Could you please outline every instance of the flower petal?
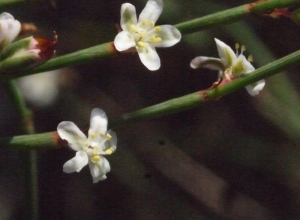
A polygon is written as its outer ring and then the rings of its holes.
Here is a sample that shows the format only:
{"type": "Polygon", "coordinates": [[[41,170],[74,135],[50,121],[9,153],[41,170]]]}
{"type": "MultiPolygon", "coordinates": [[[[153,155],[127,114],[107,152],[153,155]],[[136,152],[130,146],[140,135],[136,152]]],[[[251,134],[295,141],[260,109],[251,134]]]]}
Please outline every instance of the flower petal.
{"type": "Polygon", "coordinates": [[[107,178],[106,175],[106,173],[110,172],[110,165],[107,159],[104,157],[100,155],[100,159],[99,161],[94,163],[90,160],[89,161],[89,166],[91,174],[93,179],[93,183],[96,183],[107,178]]]}
{"type": "Polygon", "coordinates": [[[227,45],[223,42],[215,38],[215,43],[216,41],[217,48],[219,55],[219,56],[223,62],[225,67],[232,67],[232,66],[236,59],[237,58],[233,50],[227,45]]]}
{"type": "Polygon", "coordinates": [[[142,63],[150,70],[152,71],[157,70],[159,69],[161,64],[160,63],[160,59],[154,47],[150,45],[147,45],[147,46],[143,48],[141,47],[137,48],[137,51],[142,63]]]}
{"type": "Polygon", "coordinates": [[[67,121],[63,121],[58,125],[57,130],[58,133],[61,138],[62,139],[68,141],[68,143],[69,147],[76,151],[83,149],[83,147],[87,139],[85,135],[73,122],[67,121]]]}
{"type": "Polygon", "coordinates": [[[265,80],[263,79],[258,81],[257,82],[252,84],[245,87],[249,94],[253,96],[258,95],[261,90],[262,90],[265,85],[265,80]]]}
{"type": "Polygon", "coordinates": [[[156,47],[169,47],[174,45],[179,42],[181,38],[181,34],[178,29],[171,25],[162,25],[160,26],[154,27],[150,33],[149,31],[149,34],[150,36],[159,37],[161,38],[161,41],[152,44],[156,47]]]}
{"type": "Polygon", "coordinates": [[[100,142],[101,138],[102,140],[105,133],[106,133],[107,129],[108,120],[106,115],[104,111],[98,108],[94,108],[91,113],[90,123],[90,127],[88,133],[89,135],[88,140],[94,142],[100,142]]]}
{"type": "Polygon", "coordinates": [[[135,6],[129,3],[123,3],[121,7],[121,22],[120,20],[121,27],[124,31],[128,31],[129,33],[131,25],[136,25],[137,23],[137,19],[135,6]]]}
{"type": "Polygon", "coordinates": [[[243,74],[248,74],[255,70],[255,69],[250,62],[246,59],[244,55],[242,55],[242,54],[238,56],[235,62],[232,67],[232,74],[234,77],[238,77],[243,74]]]}
{"type": "Polygon", "coordinates": [[[150,22],[154,22],[155,23],[158,19],[163,9],[163,1],[161,0],[149,0],[146,5],[145,7],[142,11],[139,17],[138,21],[140,22],[144,20],[146,20],[150,22]]]}
{"type": "Polygon", "coordinates": [[[87,151],[81,150],[77,152],[76,151],[76,156],[70,160],[66,162],[63,166],[63,171],[67,173],[78,172],[85,166],[88,164],[88,156],[86,152],[87,151]]]}
{"type": "Polygon", "coordinates": [[[222,63],[221,59],[208,57],[202,56],[200,56],[195,58],[191,61],[190,66],[194,69],[198,68],[203,67],[214,70],[223,70],[224,66],[223,65],[223,61],[222,63]]]}
{"type": "Polygon", "coordinates": [[[13,16],[10,14],[5,12],[0,14],[0,20],[1,28],[0,32],[1,34],[0,38],[1,42],[4,38],[5,39],[4,46],[12,42],[18,35],[21,29],[21,25],[19,21],[15,20],[13,16]]]}
{"type": "Polygon", "coordinates": [[[115,36],[114,44],[117,50],[120,51],[124,51],[132,47],[135,47],[136,45],[135,41],[133,37],[130,33],[126,31],[121,31],[123,32],[118,33],[116,37],[115,36]]]}

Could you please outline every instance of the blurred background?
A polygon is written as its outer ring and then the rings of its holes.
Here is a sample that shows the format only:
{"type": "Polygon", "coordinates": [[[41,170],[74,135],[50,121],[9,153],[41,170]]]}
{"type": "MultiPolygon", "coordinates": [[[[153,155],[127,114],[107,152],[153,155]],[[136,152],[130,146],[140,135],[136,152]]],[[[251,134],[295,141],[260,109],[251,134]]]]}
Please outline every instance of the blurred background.
{"type": "MultiPolygon", "coordinates": [[[[107,180],[94,185],[87,166],[80,173],[66,174],[62,171],[63,164],[75,155],[69,148],[38,151],[38,167],[40,206],[40,219],[204,219],[300,219],[300,110],[299,89],[300,81],[299,66],[266,79],[266,86],[258,96],[252,98],[244,89],[218,100],[188,111],[151,120],[128,124],[112,128],[118,135],[118,150],[108,158],[112,168],[107,180]]],[[[19,86],[33,115],[37,133],[55,130],[60,121],[71,120],[83,129],[89,121],[90,113],[94,107],[102,108],[110,118],[146,107],[207,88],[217,79],[217,72],[205,69],[192,70],[188,64],[196,56],[218,56],[214,41],[215,37],[233,47],[236,42],[246,45],[245,55],[253,55],[255,67],[261,67],[300,48],[300,27],[288,18],[273,19],[268,16],[257,16],[253,15],[239,22],[184,36],[180,43],[170,48],[158,49],[162,65],[159,71],[151,72],[145,68],[136,54],[126,54],[88,64],[35,75],[18,79],[19,86]]],[[[18,21],[36,24],[41,34],[56,30],[58,37],[57,55],[61,55],[113,40],[117,33],[116,25],[120,20],[120,8],[123,0],[54,0],[22,3],[1,8],[1,11],[10,12],[18,21]]],[[[21,208],[26,201],[24,197],[24,168],[21,163],[24,152],[18,150],[0,149],[0,219],[23,219],[21,208]]],[[[174,24],[247,3],[243,0],[184,0],[164,0],[164,10],[157,24],[174,24]]],[[[15,112],[2,87],[0,87],[0,136],[9,136],[20,134],[15,112]]],[[[144,7],[147,0],[134,0],[129,2],[135,5],[138,15],[144,7]]]]}

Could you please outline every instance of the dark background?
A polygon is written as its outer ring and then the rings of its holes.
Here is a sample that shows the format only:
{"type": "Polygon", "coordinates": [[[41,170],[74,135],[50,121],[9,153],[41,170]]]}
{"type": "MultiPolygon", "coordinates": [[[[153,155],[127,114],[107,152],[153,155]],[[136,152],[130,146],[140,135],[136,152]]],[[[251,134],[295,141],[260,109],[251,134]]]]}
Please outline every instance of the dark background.
{"type": "MultiPolygon", "coordinates": [[[[62,165],[74,156],[74,152],[66,148],[55,150],[38,151],[40,207],[40,219],[252,219],[300,219],[300,110],[299,89],[299,66],[266,79],[266,86],[259,96],[251,97],[244,89],[194,109],[148,121],[134,123],[112,128],[118,135],[118,150],[108,157],[112,168],[107,180],[94,185],[87,166],[80,173],[66,174],[62,172],[62,165]]],[[[170,48],[157,49],[162,65],[159,71],[151,72],[144,67],[136,54],[126,54],[84,65],[74,66],[49,75],[38,74],[27,80],[27,87],[19,80],[24,95],[33,114],[37,132],[55,131],[59,122],[70,119],[80,127],[87,126],[91,110],[95,107],[102,108],[110,118],[207,88],[217,79],[217,72],[204,69],[192,70],[188,64],[196,56],[218,56],[214,41],[215,37],[234,47],[235,42],[246,45],[245,55],[253,54],[255,68],[263,66],[300,48],[300,27],[288,18],[273,19],[268,16],[253,15],[240,22],[184,36],[180,43],[170,48]]],[[[44,35],[56,29],[58,36],[57,55],[61,55],[113,40],[117,33],[116,25],[119,21],[122,1],[112,0],[59,0],[55,1],[31,2],[5,7],[0,10],[10,12],[18,21],[34,23],[44,35]]],[[[24,151],[0,149],[0,219],[23,219],[21,206],[27,202],[24,196],[24,170],[21,164],[24,151]]],[[[174,24],[247,3],[241,0],[232,1],[164,0],[165,7],[157,24],[174,24]]],[[[15,112],[1,87],[0,104],[0,125],[1,137],[19,134],[15,112]]],[[[135,5],[138,15],[147,2],[142,0],[128,1],[135,5]]]]}

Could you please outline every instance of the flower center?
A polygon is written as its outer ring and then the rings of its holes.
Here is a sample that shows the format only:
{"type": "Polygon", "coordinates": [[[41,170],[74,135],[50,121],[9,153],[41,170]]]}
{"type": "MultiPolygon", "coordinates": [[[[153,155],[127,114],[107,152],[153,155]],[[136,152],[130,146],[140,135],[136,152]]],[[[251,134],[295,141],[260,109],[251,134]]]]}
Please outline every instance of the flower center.
{"type": "Polygon", "coordinates": [[[92,161],[96,161],[98,159],[94,159],[100,154],[112,154],[115,150],[115,148],[110,145],[107,146],[107,142],[108,140],[109,142],[112,138],[112,137],[110,134],[102,132],[99,133],[100,139],[97,140],[96,137],[96,133],[92,132],[90,132],[89,135],[91,142],[87,141],[85,143],[85,149],[90,157],[92,161]],[[94,141],[92,140],[95,139],[94,141]]]}
{"type": "Polygon", "coordinates": [[[145,48],[150,43],[154,44],[162,41],[162,38],[158,36],[159,34],[157,33],[161,31],[161,27],[159,26],[154,27],[155,23],[154,21],[150,21],[143,19],[139,24],[130,26],[130,31],[133,36],[136,43],[137,47],[141,48],[145,48]]]}

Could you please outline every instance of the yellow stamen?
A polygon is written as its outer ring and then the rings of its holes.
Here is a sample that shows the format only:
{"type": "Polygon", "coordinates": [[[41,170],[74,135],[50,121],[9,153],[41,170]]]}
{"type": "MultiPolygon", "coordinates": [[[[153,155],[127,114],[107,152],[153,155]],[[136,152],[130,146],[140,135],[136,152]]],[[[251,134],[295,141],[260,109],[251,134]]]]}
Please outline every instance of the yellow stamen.
{"type": "Polygon", "coordinates": [[[253,58],[252,55],[249,55],[247,60],[250,62],[253,62],[253,58]]]}
{"type": "Polygon", "coordinates": [[[147,46],[146,45],[146,43],[141,41],[138,41],[137,45],[138,43],[138,46],[143,47],[147,46]]]}
{"type": "Polygon", "coordinates": [[[98,153],[96,149],[93,149],[92,154],[97,155],[98,153]]]}
{"type": "Polygon", "coordinates": [[[97,155],[98,156],[93,156],[92,159],[93,162],[97,162],[100,161],[101,158],[97,155]]]}
{"type": "Polygon", "coordinates": [[[107,140],[111,140],[112,136],[109,134],[106,135],[107,140]]]}
{"type": "Polygon", "coordinates": [[[131,25],[130,28],[130,32],[134,32],[132,33],[136,32],[137,29],[135,25],[131,25]]]}
{"type": "Polygon", "coordinates": [[[246,49],[245,45],[242,45],[241,49],[241,53],[243,53],[246,49]]]}
{"type": "Polygon", "coordinates": [[[88,147],[89,146],[89,142],[87,141],[83,144],[88,147]]]}
{"type": "Polygon", "coordinates": [[[235,45],[235,49],[238,50],[240,46],[239,43],[236,43],[235,45]]]}
{"type": "Polygon", "coordinates": [[[109,155],[113,153],[115,150],[113,147],[111,147],[104,152],[109,155]]]}
{"type": "Polygon", "coordinates": [[[96,137],[95,136],[95,133],[93,132],[92,132],[88,135],[92,138],[96,137]]]}
{"type": "Polygon", "coordinates": [[[141,24],[142,22],[142,25],[146,25],[147,24],[147,20],[142,20],[141,24]]]}
{"type": "Polygon", "coordinates": [[[155,27],[155,31],[159,32],[160,30],[161,32],[161,28],[162,27],[159,26],[155,27]]]}
{"type": "Polygon", "coordinates": [[[156,22],[152,21],[150,22],[150,26],[154,27],[155,23],[156,22]]]}
{"type": "Polygon", "coordinates": [[[151,36],[151,39],[153,43],[156,43],[161,42],[162,38],[161,40],[161,37],[159,37],[151,36]]]}

